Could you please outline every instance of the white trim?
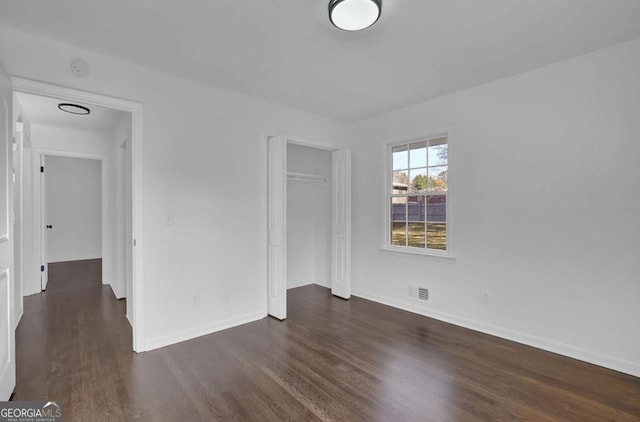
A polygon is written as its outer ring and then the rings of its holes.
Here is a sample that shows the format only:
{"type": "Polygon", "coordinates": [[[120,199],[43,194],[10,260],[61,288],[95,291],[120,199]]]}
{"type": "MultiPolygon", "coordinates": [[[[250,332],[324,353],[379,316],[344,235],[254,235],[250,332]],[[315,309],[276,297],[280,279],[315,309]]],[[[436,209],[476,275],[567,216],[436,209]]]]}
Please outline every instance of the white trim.
{"type": "Polygon", "coordinates": [[[32,151],[46,155],[58,156],[62,157],[75,158],[85,159],[102,160],[108,160],[108,156],[104,155],[96,154],[90,154],[71,152],[64,150],[60,150],[44,148],[33,148],[32,151]]]}
{"type": "Polygon", "coordinates": [[[161,336],[155,339],[147,341],[147,350],[152,350],[171,345],[227,329],[262,319],[268,316],[262,312],[254,312],[245,315],[221,321],[218,321],[170,334],[161,336]]]}
{"type": "MultiPolygon", "coordinates": [[[[284,136],[287,144],[292,144],[309,147],[322,150],[331,151],[335,151],[341,148],[333,143],[317,142],[313,142],[308,140],[292,137],[294,138],[284,136]]],[[[271,138],[276,135],[272,135],[271,138]]]]}
{"type": "Polygon", "coordinates": [[[15,323],[13,329],[16,330],[20,322],[23,315],[24,315],[24,311],[22,308],[17,316],[16,314],[15,323]]]}
{"type": "Polygon", "coordinates": [[[380,248],[381,251],[387,252],[391,252],[403,254],[408,254],[438,258],[449,260],[455,260],[456,256],[449,254],[445,252],[438,252],[442,250],[423,248],[425,249],[414,247],[404,247],[384,244],[380,248]]]}
{"type": "Polygon", "coordinates": [[[119,290],[119,286],[118,288],[117,283],[109,283],[109,285],[114,295],[118,300],[121,299],[125,298],[125,297],[119,290]]]}
{"type": "Polygon", "coordinates": [[[403,301],[388,298],[358,290],[353,290],[352,294],[358,297],[445,322],[533,347],[603,367],[635,376],[640,378],[640,363],[632,362],[560,342],[510,329],[455,315],[425,308],[419,305],[403,301]]]}
{"type": "Polygon", "coordinates": [[[57,98],[68,99],[72,99],[76,101],[99,106],[132,112],[138,110],[142,105],[141,103],[100,94],[90,92],[34,80],[28,79],[13,75],[9,75],[14,91],[57,98]]]}
{"type": "MultiPolygon", "coordinates": [[[[14,223],[13,218],[13,196],[14,184],[12,179],[13,175],[13,159],[12,161],[13,152],[12,145],[14,141],[13,130],[13,112],[12,105],[13,93],[8,101],[1,97],[0,100],[4,103],[6,110],[4,118],[6,118],[7,127],[5,135],[7,136],[6,145],[3,145],[5,166],[4,179],[7,189],[5,209],[5,217],[3,223],[6,227],[6,233],[0,234],[0,243],[10,241],[14,223]]],[[[13,245],[9,248],[13,251],[13,245]]],[[[10,316],[12,319],[15,315],[10,316]]]]}
{"type": "MultiPolygon", "coordinates": [[[[48,264],[49,263],[59,263],[63,262],[82,261],[95,260],[104,259],[100,256],[74,256],[62,259],[61,259],[54,261],[49,260],[48,264]]],[[[102,283],[105,284],[110,284],[108,283],[102,283]]]]}
{"type": "MultiPolygon", "coordinates": [[[[15,277],[14,284],[19,291],[19,298],[20,302],[15,304],[15,308],[19,313],[16,318],[16,329],[23,314],[24,308],[24,284],[25,280],[24,267],[24,247],[25,243],[24,226],[24,173],[25,140],[24,125],[21,131],[17,132],[14,140],[18,148],[14,153],[19,153],[18,160],[17,184],[15,179],[13,185],[15,200],[15,189],[18,188],[18,203],[13,203],[14,221],[14,273],[19,275],[19,277],[15,277]],[[15,225],[16,219],[19,236],[15,234],[15,225]],[[19,239],[19,247],[16,249],[16,243],[19,239]],[[16,261],[16,250],[19,258],[16,261]],[[14,215],[17,207],[18,214],[14,215]]],[[[12,115],[12,121],[16,117],[12,115]]],[[[17,171],[14,165],[13,170],[17,171]]],[[[13,160],[15,164],[15,154],[13,160]]]]}
{"type": "Polygon", "coordinates": [[[143,107],[142,103],[84,91],[9,75],[14,91],[65,99],[73,101],[116,109],[132,113],[132,134],[131,138],[132,156],[132,233],[137,245],[132,248],[133,267],[132,271],[133,297],[128,299],[133,301],[133,349],[137,352],[146,351],[144,331],[144,279],[143,226],[143,107]]]}
{"type": "Polygon", "coordinates": [[[8,400],[16,384],[15,347],[15,330],[12,330],[14,316],[11,305],[14,294],[11,283],[10,272],[10,267],[0,269],[0,281],[6,280],[6,293],[8,301],[7,315],[7,339],[1,339],[4,344],[2,346],[7,348],[7,361],[0,361],[0,387],[0,400],[4,401],[8,400]],[[8,343],[3,342],[8,339],[8,343]]]}

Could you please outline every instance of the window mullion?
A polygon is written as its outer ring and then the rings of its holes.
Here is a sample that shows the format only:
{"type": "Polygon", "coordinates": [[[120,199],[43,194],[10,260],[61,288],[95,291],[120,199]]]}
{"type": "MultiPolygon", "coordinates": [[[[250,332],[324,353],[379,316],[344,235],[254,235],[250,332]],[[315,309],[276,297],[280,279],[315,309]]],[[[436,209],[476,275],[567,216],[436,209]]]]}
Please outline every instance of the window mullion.
{"type": "Polygon", "coordinates": [[[405,246],[406,246],[410,245],[408,243],[408,197],[407,195],[405,202],[405,246]]]}
{"type": "MultiPolygon", "coordinates": [[[[428,213],[427,215],[428,209],[427,197],[426,194],[423,198],[424,208],[424,223],[423,227],[424,231],[424,235],[425,243],[424,248],[427,249],[428,241],[427,223],[428,217],[428,213]]],[[[428,155],[427,158],[428,160],[428,155]]]]}

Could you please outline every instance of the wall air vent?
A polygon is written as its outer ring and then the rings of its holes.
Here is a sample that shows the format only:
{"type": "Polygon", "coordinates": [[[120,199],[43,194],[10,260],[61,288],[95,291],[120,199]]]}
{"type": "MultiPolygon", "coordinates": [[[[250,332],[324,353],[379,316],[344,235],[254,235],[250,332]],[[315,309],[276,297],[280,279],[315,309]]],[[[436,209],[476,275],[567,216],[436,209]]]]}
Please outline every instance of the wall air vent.
{"type": "Polygon", "coordinates": [[[427,288],[419,287],[418,290],[418,298],[421,300],[429,301],[429,291],[427,288]]]}
{"type": "Polygon", "coordinates": [[[430,290],[428,287],[415,285],[411,284],[410,286],[409,284],[409,297],[417,299],[423,301],[429,302],[431,298],[430,297],[430,290]]]}

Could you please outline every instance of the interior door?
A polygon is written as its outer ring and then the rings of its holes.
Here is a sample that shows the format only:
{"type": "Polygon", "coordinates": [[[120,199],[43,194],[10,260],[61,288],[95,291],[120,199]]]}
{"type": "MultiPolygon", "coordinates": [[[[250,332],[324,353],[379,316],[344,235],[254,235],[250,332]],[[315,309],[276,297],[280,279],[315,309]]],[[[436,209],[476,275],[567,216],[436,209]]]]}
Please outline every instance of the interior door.
{"type": "Polygon", "coordinates": [[[14,303],[13,284],[11,269],[13,265],[13,241],[10,231],[13,224],[9,224],[12,208],[12,195],[9,174],[12,150],[10,141],[12,133],[12,91],[11,84],[5,74],[0,71],[0,401],[7,401],[15,386],[16,375],[15,358],[15,334],[13,317],[14,313],[14,303]]]}
{"type": "Polygon", "coordinates": [[[268,138],[268,289],[267,310],[268,314],[281,320],[286,318],[287,305],[286,298],[286,166],[286,139],[281,136],[268,138]]]}
{"type": "Polygon", "coordinates": [[[349,299],[351,295],[351,151],[347,149],[332,151],[332,263],[331,278],[332,294],[345,299],[349,299]]]}
{"type": "Polygon", "coordinates": [[[43,153],[40,157],[40,187],[41,185],[40,192],[41,212],[40,216],[41,246],[41,257],[40,261],[41,265],[40,269],[41,273],[41,290],[46,290],[48,282],[47,233],[48,231],[46,207],[47,208],[46,194],[45,165],[46,157],[43,153]]]}

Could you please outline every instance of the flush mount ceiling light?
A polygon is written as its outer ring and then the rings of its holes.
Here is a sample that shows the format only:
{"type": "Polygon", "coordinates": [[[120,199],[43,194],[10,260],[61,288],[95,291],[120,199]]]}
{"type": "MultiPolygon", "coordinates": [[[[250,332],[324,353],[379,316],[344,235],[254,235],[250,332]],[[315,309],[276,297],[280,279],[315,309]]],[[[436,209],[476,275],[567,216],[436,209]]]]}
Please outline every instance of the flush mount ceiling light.
{"type": "Polygon", "coordinates": [[[356,31],[364,29],[374,24],[379,19],[381,12],[381,0],[331,0],[329,3],[329,17],[334,26],[341,29],[349,31],[356,31]]]}
{"type": "Polygon", "coordinates": [[[86,107],[77,104],[67,103],[61,103],[57,105],[59,109],[65,112],[77,115],[86,115],[90,114],[90,109],[86,107]]]}

